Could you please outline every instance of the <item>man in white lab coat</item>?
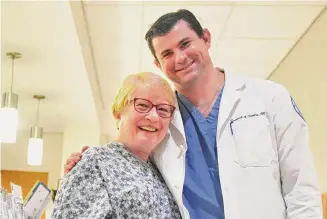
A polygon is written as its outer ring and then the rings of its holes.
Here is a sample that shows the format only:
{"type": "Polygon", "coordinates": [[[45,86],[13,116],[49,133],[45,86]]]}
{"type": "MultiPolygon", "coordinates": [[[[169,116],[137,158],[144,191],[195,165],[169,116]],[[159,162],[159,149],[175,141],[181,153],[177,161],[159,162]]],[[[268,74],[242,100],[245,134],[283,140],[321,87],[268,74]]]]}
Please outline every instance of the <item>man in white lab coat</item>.
{"type": "MultiPolygon", "coordinates": [[[[180,10],[162,16],[152,25],[145,37],[157,65],[175,85],[178,102],[178,109],[174,116],[167,136],[153,154],[153,158],[178,204],[183,218],[204,219],[322,219],[322,206],[317,177],[309,148],[308,129],[305,120],[287,90],[282,86],[271,81],[232,76],[221,69],[214,67],[208,51],[211,45],[211,38],[209,30],[203,28],[192,13],[186,10],[180,10]]],[[[80,157],[72,156],[67,161],[66,172],[72,168],[80,157]]]]}

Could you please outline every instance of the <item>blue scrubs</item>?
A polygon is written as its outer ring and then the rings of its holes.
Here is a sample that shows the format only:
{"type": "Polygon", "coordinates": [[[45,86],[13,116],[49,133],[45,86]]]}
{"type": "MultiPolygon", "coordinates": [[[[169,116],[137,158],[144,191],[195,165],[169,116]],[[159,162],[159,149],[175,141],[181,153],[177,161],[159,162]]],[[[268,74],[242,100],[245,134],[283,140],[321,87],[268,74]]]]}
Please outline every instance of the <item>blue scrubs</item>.
{"type": "Polygon", "coordinates": [[[223,91],[221,91],[210,113],[206,119],[193,104],[182,95],[177,93],[178,102],[184,125],[187,145],[185,177],[183,191],[183,202],[190,214],[191,219],[225,219],[223,199],[221,189],[218,166],[217,149],[216,139],[219,109],[221,98],[223,91]]]}

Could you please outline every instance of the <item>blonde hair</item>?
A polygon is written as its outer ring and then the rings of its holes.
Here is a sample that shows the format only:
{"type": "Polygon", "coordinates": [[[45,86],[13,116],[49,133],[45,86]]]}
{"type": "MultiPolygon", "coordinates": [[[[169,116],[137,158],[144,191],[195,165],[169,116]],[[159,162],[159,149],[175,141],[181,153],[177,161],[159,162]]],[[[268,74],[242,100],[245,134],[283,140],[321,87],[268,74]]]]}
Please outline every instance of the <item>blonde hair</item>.
{"type": "Polygon", "coordinates": [[[140,87],[150,87],[154,85],[158,85],[162,87],[164,92],[167,97],[170,104],[174,106],[176,105],[176,98],[175,94],[170,85],[164,78],[157,74],[150,72],[142,72],[138,73],[132,74],[125,78],[120,89],[119,89],[118,93],[115,98],[114,102],[112,106],[112,113],[115,119],[117,120],[121,112],[127,104],[131,101],[136,90],[140,87]]]}

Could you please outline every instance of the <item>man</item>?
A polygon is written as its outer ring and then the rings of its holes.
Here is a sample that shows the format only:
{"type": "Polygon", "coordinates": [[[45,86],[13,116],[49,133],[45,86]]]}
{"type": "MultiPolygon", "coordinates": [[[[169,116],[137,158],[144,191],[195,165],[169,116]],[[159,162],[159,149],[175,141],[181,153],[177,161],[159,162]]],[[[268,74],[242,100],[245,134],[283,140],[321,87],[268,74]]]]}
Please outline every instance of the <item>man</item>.
{"type": "MultiPolygon", "coordinates": [[[[162,15],[151,27],[145,37],[157,65],[175,85],[179,108],[170,125],[169,133],[152,156],[179,206],[183,218],[204,219],[322,219],[321,198],[316,174],[310,152],[309,146],[307,125],[296,105],[285,88],[271,81],[232,76],[224,73],[222,69],[214,67],[208,51],[211,45],[211,38],[209,30],[203,29],[193,14],[185,9],[162,15]]],[[[69,158],[65,167],[66,172],[70,170],[80,158],[81,154],[76,153],[69,158]]]]}

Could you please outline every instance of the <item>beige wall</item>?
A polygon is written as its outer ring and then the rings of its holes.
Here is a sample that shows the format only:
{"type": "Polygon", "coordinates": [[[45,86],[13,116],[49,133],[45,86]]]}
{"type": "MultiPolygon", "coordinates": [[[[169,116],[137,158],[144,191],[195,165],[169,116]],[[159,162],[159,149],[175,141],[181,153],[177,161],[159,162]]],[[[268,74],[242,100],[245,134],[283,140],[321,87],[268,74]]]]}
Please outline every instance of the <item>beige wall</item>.
{"type": "Polygon", "coordinates": [[[327,126],[327,85],[327,10],[326,10],[314,24],[309,31],[279,67],[275,71],[270,78],[271,80],[276,81],[284,85],[288,88],[305,118],[309,126],[310,140],[310,144],[319,178],[322,191],[327,193],[327,140],[326,136],[327,126]]]}
{"type": "Polygon", "coordinates": [[[1,168],[5,170],[11,170],[32,171],[49,172],[49,188],[57,188],[57,182],[60,177],[60,172],[62,153],[62,143],[63,135],[60,133],[45,133],[43,138],[44,140],[43,157],[43,161],[42,166],[35,167],[27,165],[27,149],[29,137],[29,132],[19,132],[17,136],[17,140],[15,144],[2,144],[1,149],[1,168]]]}
{"type": "Polygon", "coordinates": [[[67,158],[74,152],[80,152],[83,146],[95,146],[100,144],[100,141],[101,135],[99,131],[99,127],[96,125],[92,126],[90,125],[80,124],[76,124],[74,125],[70,125],[65,128],[63,136],[63,144],[62,157],[60,158],[61,172],[61,176],[65,175],[64,174],[64,170],[63,167],[66,162],[67,158]]]}

